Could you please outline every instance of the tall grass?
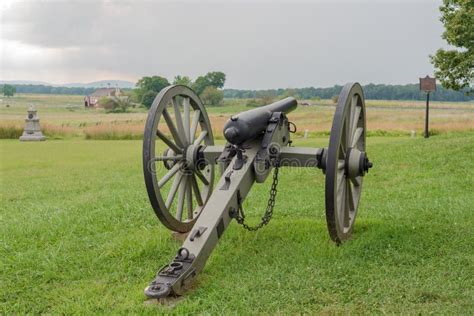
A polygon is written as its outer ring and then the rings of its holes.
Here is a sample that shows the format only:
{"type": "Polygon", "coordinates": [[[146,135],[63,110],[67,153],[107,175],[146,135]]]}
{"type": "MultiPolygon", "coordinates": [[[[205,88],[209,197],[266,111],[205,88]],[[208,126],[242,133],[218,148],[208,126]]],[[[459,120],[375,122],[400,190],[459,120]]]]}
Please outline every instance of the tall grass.
{"type": "Polygon", "coordinates": [[[84,128],[85,139],[92,140],[126,140],[143,139],[143,130],[144,130],[142,125],[132,125],[124,124],[122,125],[100,125],[92,126],[84,128]]]}
{"type": "MultiPolygon", "coordinates": [[[[76,136],[78,133],[76,129],[66,126],[60,126],[52,124],[41,124],[41,130],[44,135],[51,139],[62,139],[68,137],[76,136]]],[[[0,124],[0,139],[18,139],[22,135],[24,130],[24,126],[20,123],[12,122],[13,123],[0,124]]]]}
{"type": "Polygon", "coordinates": [[[23,131],[23,127],[17,124],[9,124],[5,125],[0,125],[0,139],[17,139],[22,135],[23,131]]]}

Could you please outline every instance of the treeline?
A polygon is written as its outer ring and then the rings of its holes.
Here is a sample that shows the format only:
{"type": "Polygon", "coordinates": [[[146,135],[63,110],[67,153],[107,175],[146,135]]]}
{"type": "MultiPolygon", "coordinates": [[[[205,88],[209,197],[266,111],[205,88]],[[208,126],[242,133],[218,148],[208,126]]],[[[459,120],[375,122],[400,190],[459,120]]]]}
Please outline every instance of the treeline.
{"type": "Polygon", "coordinates": [[[94,92],[97,88],[72,87],[61,87],[42,85],[36,85],[30,84],[26,85],[16,84],[12,84],[16,89],[16,93],[26,93],[49,94],[59,94],[82,95],[88,95],[94,92]]]}
{"type": "MultiPolygon", "coordinates": [[[[319,88],[309,87],[305,88],[285,89],[251,90],[224,89],[224,98],[260,98],[263,96],[270,96],[276,98],[286,96],[293,96],[299,99],[312,99],[316,98],[325,99],[330,99],[339,94],[343,86],[336,85],[328,88],[319,88]]],[[[426,94],[420,91],[418,84],[396,85],[372,84],[364,85],[364,91],[366,99],[381,100],[425,100],[426,94]]],[[[444,88],[438,84],[436,92],[430,94],[430,99],[436,101],[469,101],[474,100],[474,95],[466,95],[467,90],[463,91],[456,91],[444,88]]]]}
{"type": "MultiPolygon", "coordinates": [[[[232,89],[224,89],[224,98],[261,98],[262,95],[276,98],[286,96],[293,96],[299,99],[311,99],[315,98],[326,99],[330,99],[339,94],[342,86],[337,85],[329,88],[316,88],[312,87],[291,89],[246,90],[232,89]]],[[[364,86],[364,91],[366,99],[385,100],[425,100],[425,94],[419,91],[419,84],[396,85],[369,84],[364,86]]],[[[60,87],[41,85],[23,85],[15,84],[16,93],[60,94],[89,95],[98,88],[68,87],[60,87]]],[[[466,91],[456,91],[444,88],[438,84],[437,91],[431,94],[430,99],[436,101],[470,101],[474,100],[474,95],[467,95],[466,91]]]]}

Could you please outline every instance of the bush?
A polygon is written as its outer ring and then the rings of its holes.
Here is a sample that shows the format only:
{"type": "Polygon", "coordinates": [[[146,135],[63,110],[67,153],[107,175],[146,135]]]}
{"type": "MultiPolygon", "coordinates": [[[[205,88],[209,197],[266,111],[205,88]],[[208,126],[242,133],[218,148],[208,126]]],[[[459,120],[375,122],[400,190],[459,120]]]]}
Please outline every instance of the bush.
{"type": "Polygon", "coordinates": [[[146,92],[145,92],[142,97],[141,102],[145,107],[149,109],[151,106],[158,93],[154,91],[150,90],[146,92]]]}
{"type": "Polygon", "coordinates": [[[201,99],[205,105],[217,106],[221,104],[224,98],[224,92],[212,86],[209,86],[204,89],[204,90],[201,95],[200,94],[201,99]]]}
{"type": "Polygon", "coordinates": [[[122,113],[127,112],[127,109],[132,106],[130,102],[128,97],[104,97],[99,100],[99,106],[105,108],[107,113],[122,113]]]}
{"type": "Polygon", "coordinates": [[[334,97],[333,95],[331,99],[332,101],[332,102],[336,104],[337,102],[338,104],[338,98],[339,96],[338,95],[334,95],[334,97]]]}

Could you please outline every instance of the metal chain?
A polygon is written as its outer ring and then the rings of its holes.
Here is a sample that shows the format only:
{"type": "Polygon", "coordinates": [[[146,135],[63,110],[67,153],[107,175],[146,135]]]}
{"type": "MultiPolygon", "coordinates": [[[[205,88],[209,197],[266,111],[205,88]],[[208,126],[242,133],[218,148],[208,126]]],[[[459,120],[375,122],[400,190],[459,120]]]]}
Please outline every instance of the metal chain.
{"type": "Polygon", "coordinates": [[[270,191],[270,194],[265,212],[261,219],[261,222],[255,226],[250,226],[245,223],[245,216],[240,198],[238,195],[238,211],[235,218],[238,224],[242,225],[243,228],[249,231],[256,231],[269,223],[272,217],[273,213],[273,209],[275,204],[277,192],[278,178],[279,166],[279,162],[280,161],[276,160],[273,175],[273,180],[270,191]]]}

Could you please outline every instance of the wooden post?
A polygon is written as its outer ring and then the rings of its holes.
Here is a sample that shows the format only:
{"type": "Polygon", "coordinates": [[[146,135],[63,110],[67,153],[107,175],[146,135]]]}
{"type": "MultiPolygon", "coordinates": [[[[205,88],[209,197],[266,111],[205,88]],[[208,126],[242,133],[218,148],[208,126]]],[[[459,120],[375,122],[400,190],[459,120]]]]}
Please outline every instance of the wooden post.
{"type": "Polygon", "coordinates": [[[429,101],[430,93],[428,90],[427,94],[426,105],[425,122],[425,129],[424,136],[425,138],[429,138],[429,101]]]}

